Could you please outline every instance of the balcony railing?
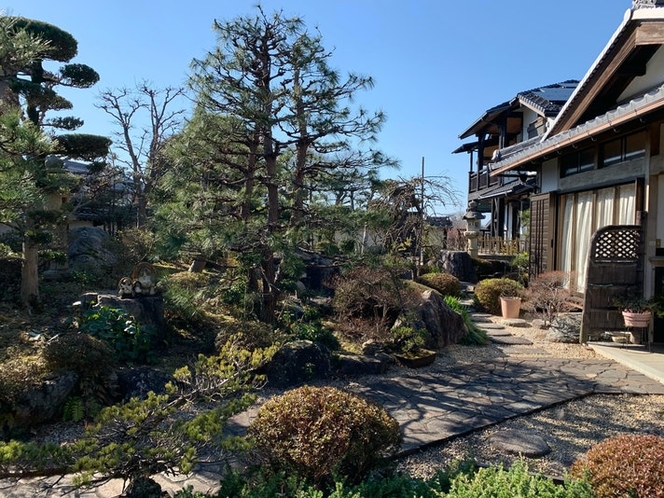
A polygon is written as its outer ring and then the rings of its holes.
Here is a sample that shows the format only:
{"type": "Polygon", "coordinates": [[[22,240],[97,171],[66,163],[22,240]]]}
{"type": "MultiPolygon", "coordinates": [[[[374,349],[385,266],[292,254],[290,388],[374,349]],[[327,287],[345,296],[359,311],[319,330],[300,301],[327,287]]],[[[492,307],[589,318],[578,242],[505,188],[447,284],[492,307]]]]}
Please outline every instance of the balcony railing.
{"type": "Polygon", "coordinates": [[[500,179],[490,177],[488,170],[484,170],[480,173],[474,172],[469,172],[469,193],[476,192],[483,190],[498,184],[500,179]]]}
{"type": "MultiPolygon", "coordinates": [[[[478,254],[485,256],[491,255],[510,256],[516,255],[522,252],[528,252],[528,238],[521,239],[505,240],[499,237],[492,237],[488,235],[480,235],[477,240],[478,242],[478,254]]],[[[444,243],[443,249],[461,251],[468,251],[468,240],[464,232],[451,232],[444,243]]]]}
{"type": "Polygon", "coordinates": [[[505,255],[512,256],[527,251],[526,243],[526,239],[520,239],[506,240],[499,237],[491,237],[487,235],[478,237],[478,253],[482,255],[505,255]]]}

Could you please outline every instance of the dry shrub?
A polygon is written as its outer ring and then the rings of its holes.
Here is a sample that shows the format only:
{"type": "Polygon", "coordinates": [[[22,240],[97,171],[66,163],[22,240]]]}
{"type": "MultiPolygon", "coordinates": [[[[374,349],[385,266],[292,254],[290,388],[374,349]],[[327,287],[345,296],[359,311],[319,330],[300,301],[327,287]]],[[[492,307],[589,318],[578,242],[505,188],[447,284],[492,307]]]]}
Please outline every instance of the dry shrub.
{"type": "Polygon", "coordinates": [[[541,315],[547,324],[550,324],[553,318],[560,313],[571,311],[576,307],[573,303],[574,289],[572,285],[573,280],[570,276],[570,272],[558,271],[541,273],[538,277],[531,281],[525,295],[525,301],[524,306],[527,310],[541,315]]]}
{"type": "Polygon", "coordinates": [[[481,307],[489,313],[500,316],[501,312],[500,296],[513,296],[520,295],[523,291],[523,286],[517,281],[507,278],[491,278],[480,281],[476,286],[474,299],[481,307]]]}
{"type": "Polygon", "coordinates": [[[418,280],[418,282],[434,289],[439,292],[444,296],[459,296],[461,291],[461,287],[459,279],[453,275],[448,273],[429,273],[421,276],[418,280]]]}
{"type": "Polygon", "coordinates": [[[249,429],[249,435],[253,438],[255,455],[258,461],[274,471],[296,476],[317,485],[326,482],[339,475],[354,481],[361,479],[389,452],[397,448],[401,440],[398,423],[381,407],[357,396],[331,387],[316,387],[304,386],[271,399],[262,406],[249,429]]]}
{"type": "Polygon", "coordinates": [[[607,439],[591,448],[586,455],[585,460],[581,459],[576,461],[571,468],[571,475],[575,477],[583,477],[584,473],[588,472],[591,484],[598,498],[638,497],[651,498],[664,497],[664,437],[652,435],[622,435],[607,439]]]}
{"type": "Polygon", "coordinates": [[[339,326],[338,330],[350,339],[380,339],[387,334],[397,319],[402,313],[415,308],[419,303],[417,293],[404,285],[402,280],[387,268],[378,268],[360,267],[347,272],[342,276],[335,278],[330,284],[335,291],[333,305],[339,326]]]}

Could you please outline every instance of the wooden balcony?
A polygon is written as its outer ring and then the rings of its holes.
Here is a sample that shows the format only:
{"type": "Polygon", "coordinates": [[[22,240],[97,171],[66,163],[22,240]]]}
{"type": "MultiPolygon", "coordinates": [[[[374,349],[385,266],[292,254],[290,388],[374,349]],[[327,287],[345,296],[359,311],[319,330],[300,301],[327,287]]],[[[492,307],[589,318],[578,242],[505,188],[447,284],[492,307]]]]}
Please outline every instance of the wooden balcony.
{"type": "Polygon", "coordinates": [[[496,185],[500,182],[498,178],[491,178],[487,169],[485,169],[479,173],[475,172],[469,172],[469,193],[478,192],[487,189],[496,185]]]}

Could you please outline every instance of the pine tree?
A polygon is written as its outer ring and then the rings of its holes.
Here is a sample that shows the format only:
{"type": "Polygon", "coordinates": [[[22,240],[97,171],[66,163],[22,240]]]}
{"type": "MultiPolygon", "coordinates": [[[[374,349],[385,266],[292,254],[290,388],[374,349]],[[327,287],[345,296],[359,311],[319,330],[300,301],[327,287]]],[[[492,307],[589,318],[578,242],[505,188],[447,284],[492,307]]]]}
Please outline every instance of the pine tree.
{"type": "MultiPolygon", "coordinates": [[[[105,137],[74,133],[56,134],[52,130],[75,130],[83,124],[82,120],[72,117],[47,118],[47,112],[71,109],[72,104],[54,90],[59,86],[87,89],[98,81],[99,76],[91,67],[81,64],[64,64],[58,71],[50,71],[44,64],[50,62],[68,63],[77,53],[77,42],[70,34],[50,24],[21,18],[1,16],[0,57],[8,64],[2,66],[0,77],[0,98],[3,107],[2,113],[13,127],[3,130],[3,140],[14,140],[12,134],[20,130],[49,130],[50,145],[39,150],[23,151],[20,159],[15,156],[16,147],[10,147],[4,160],[14,166],[15,170],[4,170],[3,174],[14,178],[21,177],[24,187],[18,191],[23,194],[21,211],[6,210],[2,221],[18,231],[23,236],[23,260],[21,284],[21,301],[28,306],[39,302],[38,272],[38,249],[53,238],[54,227],[63,224],[62,198],[73,187],[73,179],[64,169],[64,161],[68,159],[99,160],[107,154],[110,140],[105,137]]],[[[6,192],[8,183],[2,186],[6,192]]]]}

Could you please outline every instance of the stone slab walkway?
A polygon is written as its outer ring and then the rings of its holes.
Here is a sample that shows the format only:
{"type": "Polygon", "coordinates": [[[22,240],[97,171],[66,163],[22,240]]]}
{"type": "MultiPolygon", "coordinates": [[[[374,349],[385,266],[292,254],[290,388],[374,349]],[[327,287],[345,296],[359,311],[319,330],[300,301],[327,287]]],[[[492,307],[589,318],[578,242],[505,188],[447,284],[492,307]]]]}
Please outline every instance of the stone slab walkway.
{"type": "MultiPolygon", "coordinates": [[[[502,326],[480,314],[475,322],[496,339],[501,338],[499,345],[505,356],[491,361],[463,366],[446,373],[408,371],[406,376],[394,373],[381,377],[358,378],[351,383],[350,389],[383,405],[399,422],[404,438],[400,455],[405,455],[454,437],[470,433],[512,418],[591,394],[664,394],[664,384],[611,360],[564,359],[547,356],[535,357],[510,357],[511,348],[518,348],[521,353],[530,346],[514,337],[502,326]]],[[[16,484],[0,480],[0,498],[47,497],[61,496],[67,483],[51,481],[22,481],[16,484]],[[52,488],[45,489],[43,484],[52,484],[52,488]]],[[[158,481],[164,489],[173,492],[191,484],[196,491],[209,492],[215,489],[219,480],[219,468],[215,466],[201,466],[193,476],[157,476],[158,481]]],[[[122,482],[114,482],[92,491],[74,492],[68,496],[84,498],[109,498],[118,496],[122,490],[122,482]]],[[[237,417],[233,422],[238,430],[250,423],[252,411],[237,417]]],[[[532,353],[541,354],[542,350],[532,347],[532,353]]]]}

